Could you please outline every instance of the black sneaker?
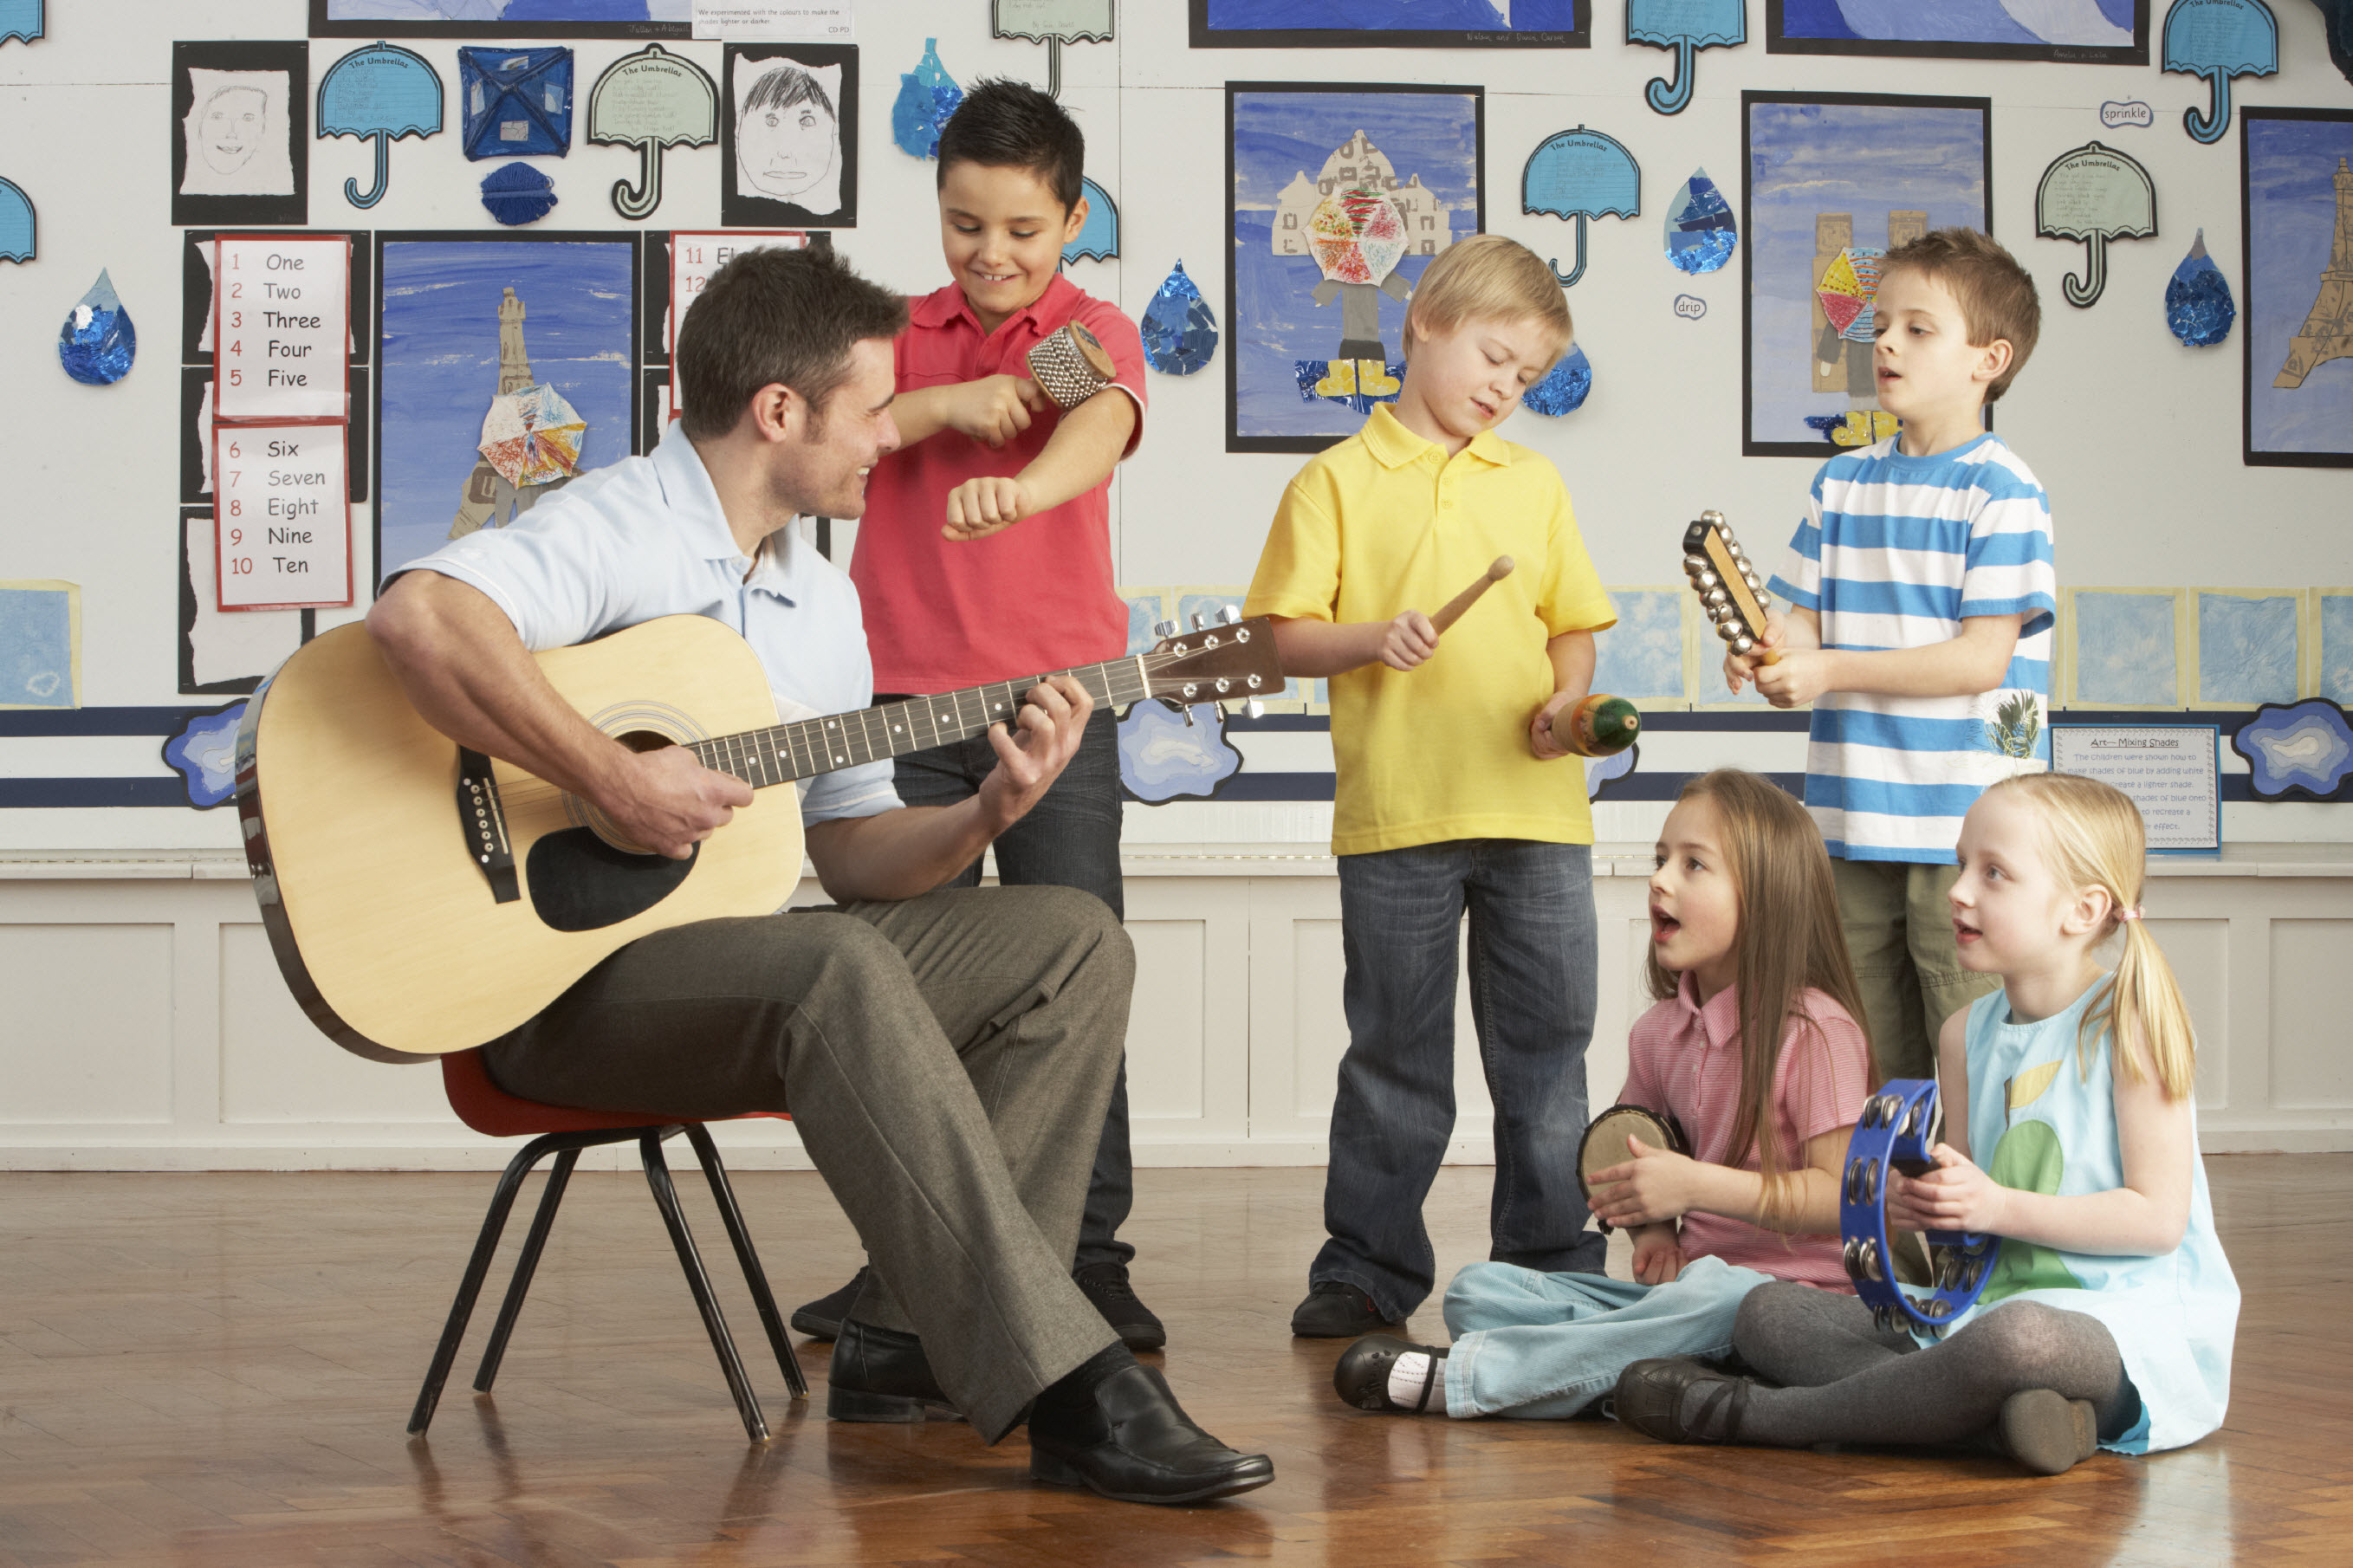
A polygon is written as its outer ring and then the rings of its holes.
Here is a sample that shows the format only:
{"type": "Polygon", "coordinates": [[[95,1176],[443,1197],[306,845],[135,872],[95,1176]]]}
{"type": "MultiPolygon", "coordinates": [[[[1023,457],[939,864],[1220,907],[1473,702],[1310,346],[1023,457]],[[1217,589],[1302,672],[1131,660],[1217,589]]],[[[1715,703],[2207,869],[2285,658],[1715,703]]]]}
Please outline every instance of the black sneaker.
{"type": "Polygon", "coordinates": [[[1314,1281],[1308,1294],[1294,1310],[1290,1326],[1294,1336],[1309,1338],[1358,1338],[1392,1326],[1365,1290],[1341,1280],[1314,1281]]]}
{"type": "Polygon", "coordinates": [[[869,1277],[870,1268],[862,1265],[851,1280],[829,1294],[802,1305],[790,1315],[789,1324],[794,1331],[818,1341],[837,1340],[840,1333],[842,1321],[855,1304],[869,1277]]]}
{"type": "Polygon", "coordinates": [[[1073,1281],[1131,1352],[1157,1351],[1166,1344],[1166,1335],[1164,1324],[1134,1294],[1125,1265],[1113,1260],[1082,1266],[1073,1272],[1073,1281]]]}

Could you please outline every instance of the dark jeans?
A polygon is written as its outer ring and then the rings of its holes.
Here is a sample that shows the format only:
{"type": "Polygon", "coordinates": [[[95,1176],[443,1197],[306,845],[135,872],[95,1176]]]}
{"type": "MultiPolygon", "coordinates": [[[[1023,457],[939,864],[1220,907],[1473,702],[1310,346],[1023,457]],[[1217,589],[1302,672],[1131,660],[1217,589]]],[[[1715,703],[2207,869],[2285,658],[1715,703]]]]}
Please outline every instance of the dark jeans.
{"type": "MultiPolygon", "coordinates": [[[[1096,710],[1069,766],[1031,811],[993,844],[1001,884],[1060,886],[1095,894],[1124,921],[1124,900],[1119,853],[1122,812],[1114,713],[1106,709],[1096,710]]],[[[1123,1057],[1096,1153],[1077,1247],[1076,1265],[1132,1260],[1134,1248],[1115,1237],[1133,1207],[1133,1180],[1126,1079],[1123,1057]]],[[[896,763],[896,793],[910,806],[953,805],[975,795],[997,759],[985,736],[902,756],[896,763]]],[[[983,863],[977,859],[945,886],[977,886],[983,863]]],[[[878,702],[902,699],[878,694],[878,702]]]]}
{"type": "Polygon", "coordinates": [[[1458,935],[1467,909],[1472,1007],[1494,1114],[1495,1177],[1491,1203],[1491,1259],[1546,1272],[1602,1272],[1606,1239],[1591,1228],[1577,1179],[1577,1152],[1588,1119],[1585,1057],[1593,1026],[1598,952],[1588,846],[1475,838],[1338,858],[1350,1044],[1339,1068],[1324,1205],[1328,1239],[1310,1268],[1311,1281],[1341,1280],[1365,1289],[1386,1317],[1400,1321],[1430,1294],[1436,1263],[1421,1210],[1454,1127],[1453,1056],[1458,935]]]}

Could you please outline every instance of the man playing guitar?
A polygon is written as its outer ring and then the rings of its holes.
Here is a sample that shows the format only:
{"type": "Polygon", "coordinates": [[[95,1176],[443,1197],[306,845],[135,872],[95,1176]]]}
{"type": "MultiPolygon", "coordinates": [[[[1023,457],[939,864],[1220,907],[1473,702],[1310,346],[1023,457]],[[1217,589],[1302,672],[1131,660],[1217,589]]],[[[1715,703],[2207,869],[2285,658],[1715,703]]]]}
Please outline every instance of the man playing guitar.
{"type": "MultiPolygon", "coordinates": [[[[975,797],[944,808],[902,807],[887,761],[822,773],[801,800],[807,853],[837,909],[688,922],[631,942],[484,1052],[492,1077],[510,1092],[544,1103],[710,1117],[786,1110],[866,1246],[876,1273],[834,1348],[828,1407],[837,1419],[922,1420],[928,1410],[963,1414],[989,1443],[1027,1421],[1035,1477],[1134,1501],[1186,1502],[1245,1490],[1272,1479],[1270,1459],[1229,1449],[1187,1418],[1157,1371],[1140,1366],[1071,1281],[1071,1266],[1095,1144],[1124,1043],[1135,961],[1126,935],[1097,899],[1055,887],[939,889],[1040,797],[1074,753],[1093,702],[1075,680],[1055,677],[988,732],[998,763],[975,797]]],[[[586,475],[508,528],[472,533],[407,568],[370,611],[367,626],[417,711],[459,744],[504,760],[588,803],[616,839],[684,859],[740,810],[783,807],[677,745],[631,751],[559,698],[531,655],[681,612],[717,617],[752,643],[786,719],[863,708],[872,679],[854,589],[787,527],[797,515],[860,516],[868,470],[896,446],[891,340],[907,324],[905,303],[823,251],[764,249],[742,254],[716,274],[682,319],[674,355],[683,413],[655,452],[586,475]]]]}

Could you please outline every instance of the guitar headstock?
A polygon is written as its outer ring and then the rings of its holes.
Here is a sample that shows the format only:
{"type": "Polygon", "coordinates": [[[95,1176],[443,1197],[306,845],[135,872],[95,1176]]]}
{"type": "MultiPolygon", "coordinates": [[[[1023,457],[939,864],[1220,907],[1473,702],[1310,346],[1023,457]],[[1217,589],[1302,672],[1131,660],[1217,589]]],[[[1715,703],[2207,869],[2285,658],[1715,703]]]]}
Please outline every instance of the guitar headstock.
{"type": "Polygon", "coordinates": [[[1177,636],[1170,623],[1161,623],[1162,640],[1142,658],[1150,696],[1183,705],[1236,700],[1257,701],[1279,695],[1285,682],[1270,619],[1260,617],[1248,620],[1226,620],[1177,636]]]}
{"type": "Polygon", "coordinates": [[[1762,583],[1720,512],[1709,510],[1688,526],[1683,541],[1683,565],[1693,587],[1719,636],[1736,653],[1749,654],[1765,637],[1767,620],[1762,583]]]}

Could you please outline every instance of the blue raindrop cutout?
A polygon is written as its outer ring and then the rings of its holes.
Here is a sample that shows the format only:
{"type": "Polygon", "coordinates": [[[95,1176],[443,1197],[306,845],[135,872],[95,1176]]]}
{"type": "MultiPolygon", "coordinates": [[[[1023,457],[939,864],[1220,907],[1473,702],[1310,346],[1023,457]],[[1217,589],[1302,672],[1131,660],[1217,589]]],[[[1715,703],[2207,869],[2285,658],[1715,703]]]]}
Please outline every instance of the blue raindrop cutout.
{"type": "Polygon", "coordinates": [[[1218,346],[1219,333],[1213,312],[1178,260],[1141,319],[1140,329],[1145,355],[1151,367],[1168,374],[1189,375],[1208,366],[1218,346]]]}
{"type": "Polygon", "coordinates": [[[1712,272],[1726,265],[1737,242],[1737,229],[1733,213],[1715,184],[1701,168],[1680,188],[1669,205],[1665,225],[1666,253],[1672,265],[1684,273],[1696,275],[1712,272]]]}
{"type": "Polygon", "coordinates": [[[914,71],[902,74],[902,86],[892,110],[893,142],[904,152],[918,158],[936,159],[940,129],[962,101],[963,91],[946,72],[936,52],[936,38],[927,38],[924,54],[914,71]]]}
{"type": "Polygon", "coordinates": [[[1585,402],[1591,389],[1592,369],[1580,346],[1573,346],[1546,376],[1522,396],[1523,405],[1536,413],[1557,417],[1575,411],[1585,402]]]}
{"type": "Polygon", "coordinates": [[[97,281],[69,313],[58,334],[58,354],[65,371],[76,381],[95,386],[118,383],[132,369],[136,349],[136,332],[132,320],[117,296],[107,272],[103,268],[97,281]]]}
{"type": "Polygon", "coordinates": [[[2191,249],[2175,270],[2166,288],[2165,300],[2168,325],[2181,343],[2192,347],[2212,346],[2227,340],[2238,312],[2226,278],[2212,262],[2204,245],[2201,227],[2198,232],[2191,249]]]}

